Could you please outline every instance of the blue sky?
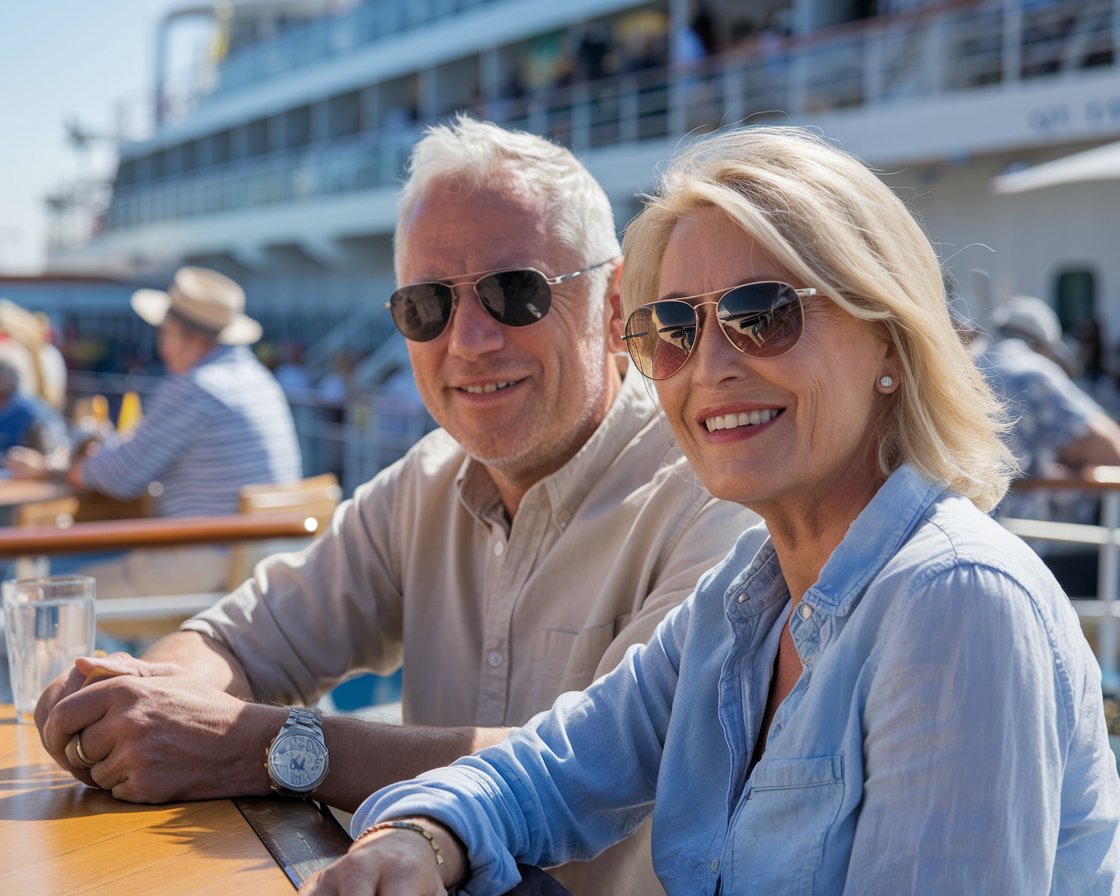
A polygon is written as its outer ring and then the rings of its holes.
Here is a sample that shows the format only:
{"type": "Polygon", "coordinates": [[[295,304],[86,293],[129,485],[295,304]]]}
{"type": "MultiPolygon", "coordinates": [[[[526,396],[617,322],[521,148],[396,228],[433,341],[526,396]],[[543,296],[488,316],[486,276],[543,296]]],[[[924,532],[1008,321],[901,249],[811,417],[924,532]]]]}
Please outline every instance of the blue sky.
{"type": "Polygon", "coordinates": [[[4,123],[0,143],[0,274],[36,273],[43,263],[47,222],[42,197],[85,172],[104,173],[112,170],[112,154],[105,148],[90,151],[84,159],[65,140],[64,121],[74,117],[90,130],[108,132],[115,127],[115,110],[121,101],[134,110],[150,90],[154,72],[156,25],[165,12],[188,5],[184,0],[36,0],[32,2],[0,1],[0,109],[4,123]]]}

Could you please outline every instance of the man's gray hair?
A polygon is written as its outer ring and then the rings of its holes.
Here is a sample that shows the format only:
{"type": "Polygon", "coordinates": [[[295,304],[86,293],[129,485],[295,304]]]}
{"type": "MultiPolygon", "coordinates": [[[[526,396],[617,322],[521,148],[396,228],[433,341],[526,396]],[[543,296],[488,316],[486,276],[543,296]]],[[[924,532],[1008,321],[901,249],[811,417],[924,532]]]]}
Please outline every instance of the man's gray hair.
{"type": "Polygon", "coordinates": [[[395,256],[398,267],[405,252],[408,229],[402,226],[426,191],[436,182],[452,181],[465,190],[478,189],[500,178],[511,178],[530,194],[540,196],[552,232],[560,243],[581,253],[588,265],[620,255],[620,246],[610,203],[602,187],[569,150],[539,136],[522,131],[510,130],[459,113],[449,122],[428,127],[422,139],[414,146],[406,170],[406,180],[400,200],[395,241],[395,256]]]}

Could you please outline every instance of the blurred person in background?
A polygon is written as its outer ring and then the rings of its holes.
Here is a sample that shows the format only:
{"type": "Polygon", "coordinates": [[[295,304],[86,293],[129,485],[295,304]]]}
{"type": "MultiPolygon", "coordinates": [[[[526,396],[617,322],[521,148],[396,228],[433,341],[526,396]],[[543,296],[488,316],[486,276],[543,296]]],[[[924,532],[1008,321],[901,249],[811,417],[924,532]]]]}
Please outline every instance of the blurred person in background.
{"type": "MultiPolygon", "coordinates": [[[[1120,464],[1120,426],[1071,377],[1076,372],[1077,358],[1063,340],[1060,324],[1054,311],[1038,297],[1017,295],[993,309],[981,332],[970,344],[978,365],[996,395],[1003,401],[1012,423],[1006,441],[1020,464],[1023,477],[1077,479],[1085,467],[1120,464]]],[[[1063,522],[1096,522],[1097,502],[1076,491],[1032,491],[1009,494],[998,508],[998,515],[1063,522]]],[[[1079,597],[1096,595],[1098,556],[1097,547],[1034,540],[1030,543],[1049,565],[1068,594],[1079,597]]]]}
{"type": "MultiPolygon", "coordinates": [[[[145,403],[143,418],[127,439],[92,446],[91,453],[75,457],[60,475],[74,488],[93,490],[124,501],[155,491],[157,513],[167,517],[232,514],[236,511],[238,491],[243,485],[297,480],[302,476],[300,453],[289,406],[278,383],[247,347],[261,338],[261,326],[243,313],[245,295],[239,285],[219,272],[187,266],[177,271],[167,291],[143,289],[132,296],[133,311],[158,330],[158,351],[168,373],[145,403]]],[[[117,558],[80,568],[78,572],[96,577],[98,597],[122,597],[220,590],[225,584],[227,548],[203,546],[131,551],[117,558]]],[[[13,448],[7,460],[13,476],[29,478],[51,475],[46,459],[37,453],[13,448]]]]}
{"type": "Polygon", "coordinates": [[[0,451],[5,452],[14,446],[23,446],[34,450],[49,458],[51,464],[63,465],[67,462],[69,451],[69,436],[66,423],[59,413],[42,399],[24,392],[21,388],[21,375],[17,366],[9,361],[0,359],[0,451]]]}
{"type": "MultiPolygon", "coordinates": [[[[330,529],[301,553],[266,559],[241,588],[152,647],[140,660],[115,657],[93,663],[125,674],[79,690],[78,669],[49,688],[36,713],[45,745],[63,768],[121,798],[144,802],[279,792],[306,795],[351,812],[372,789],[444,764],[498,740],[570,689],[585,687],[639,645],[756,517],[742,507],[713,499],[687,467],[638,371],[622,355],[619,299],[620,249],[610,203],[604,191],[570,151],[537,136],[463,118],[429,130],[413,150],[394,237],[398,288],[388,303],[405,338],[415,384],[440,428],[424,437],[398,462],[363,485],[335,513],[330,529]],[[303,709],[347,676],[363,670],[388,675],[403,667],[403,726],[303,709]],[[260,762],[267,748],[297,733],[311,749],[297,782],[282,764],[260,762]],[[93,766],[83,765],[74,745],[76,735],[93,766]]],[[[566,885],[583,896],[653,896],[659,889],[650,864],[647,828],[591,863],[575,863],[557,872],[566,885]]]]}
{"type": "Polygon", "coordinates": [[[41,312],[32,312],[7,299],[0,299],[0,359],[11,363],[19,373],[21,391],[42,400],[57,411],[63,411],[66,397],[67,372],[65,358],[51,339],[51,326],[49,318],[41,312]]]}

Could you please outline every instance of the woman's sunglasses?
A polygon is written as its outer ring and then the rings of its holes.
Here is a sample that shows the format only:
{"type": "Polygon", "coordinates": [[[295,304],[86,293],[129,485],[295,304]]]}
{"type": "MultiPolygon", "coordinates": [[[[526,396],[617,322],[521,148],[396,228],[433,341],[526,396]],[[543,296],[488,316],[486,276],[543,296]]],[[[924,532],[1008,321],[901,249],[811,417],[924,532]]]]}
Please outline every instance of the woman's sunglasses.
{"type": "Polygon", "coordinates": [[[456,280],[434,281],[405,285],[395,291],[387,304],[397,328],[407,339],[418,342],[430,341],[438,337],[447,327],[456,303],[455,283],[471,283],[483,308],[500,324],[511,327],[524,327],[541,320],[550,310],[552,299],[552,286],[567,282],[613,261],[612,257],[581,270],[550,278],[533,268],[497,270],[480,275],[470,274],[456,280]]]}
{"type": "MultiPolygon", "coordinates": [[[[693,351],[700,326],[699,307],[714,305],[720,328],[734,347],[750,357],[762,359],[776,358],[790,351],[799,341],[803,328],[802,298],[817,295],[814,288],[799,289],[779,281],[763,281],[739,285],[723,292],[716,301],[693,304],[684,299],[659,300],[639,307],[628,316],[623,337],[631,357],[640,372],[649,379],[658,380],[674,376],[685,364],[693,351]]],[[[701,298],[713,292],[687,298],[701,298]]]]}

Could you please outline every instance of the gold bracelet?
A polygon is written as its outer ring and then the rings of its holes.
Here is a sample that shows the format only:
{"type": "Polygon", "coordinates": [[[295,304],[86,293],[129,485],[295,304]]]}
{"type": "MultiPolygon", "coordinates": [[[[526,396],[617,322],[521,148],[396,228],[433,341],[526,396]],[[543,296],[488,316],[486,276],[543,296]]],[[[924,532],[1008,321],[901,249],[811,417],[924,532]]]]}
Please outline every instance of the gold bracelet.
{"type": "Polygon", "coordinates": [[[376,831],[387,829],[396,829],[412,831],[422,836],[428,843],[434,852],[437,864],[444,864],[444,859],[440,852],[440,846],[430,831],[415,823],[402,821],[383,821],[366,828],[355,838],[355,842],[376,831]]]}

